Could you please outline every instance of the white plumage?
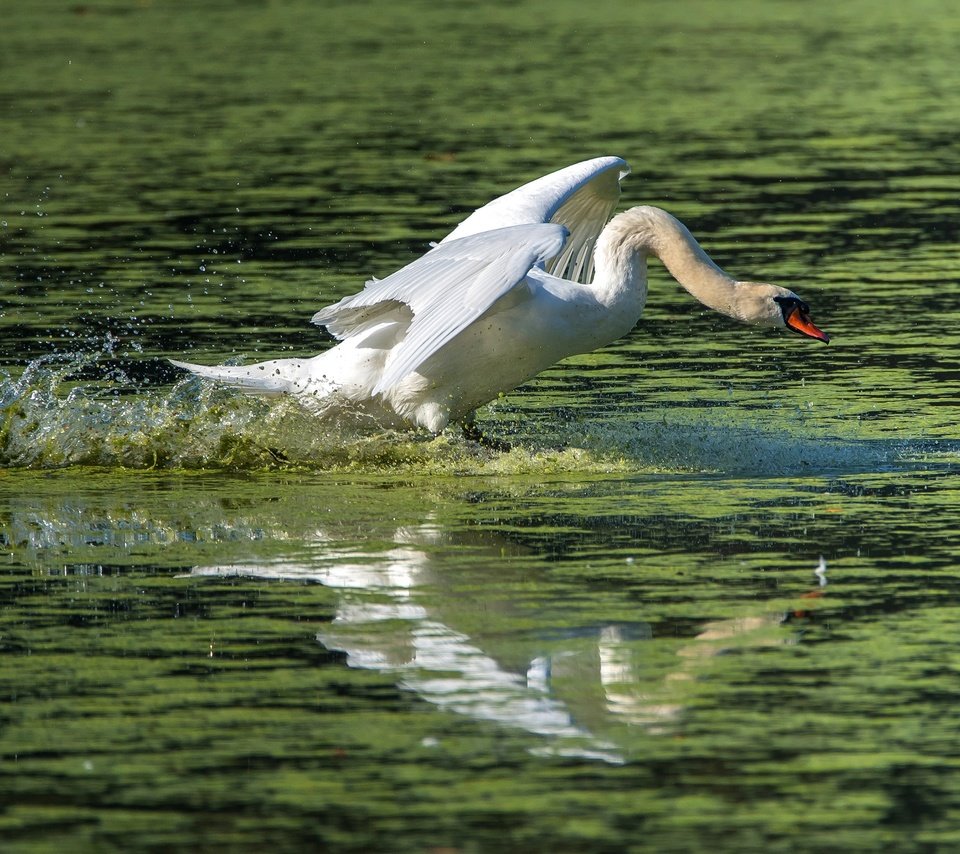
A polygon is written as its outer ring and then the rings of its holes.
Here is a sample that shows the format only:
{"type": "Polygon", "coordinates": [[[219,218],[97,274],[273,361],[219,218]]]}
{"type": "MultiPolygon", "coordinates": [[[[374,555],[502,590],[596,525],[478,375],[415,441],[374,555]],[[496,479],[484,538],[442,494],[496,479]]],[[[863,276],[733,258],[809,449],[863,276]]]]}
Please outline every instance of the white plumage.
{"type": "Polygon", "coordinates": [[[305,359],[279,359],[243,367],[208,367],[173,361],[193,373],[257,394],[294,394],[320,416],[346,411],[372,416],[383,427],[408,423],[438,433],[452,420],[467,419],[475,408],[512,389],[566,356],[591,351],[628,333],[639,319],[646,299],[646,256],[657,255],[685,288],[706,305],[745,322],[788,328],[823,341],[829,339],[807,319],[807,306],[789,290],[762,283],[736,282],[717,267],[678,220],[656,207],[635,207],[607,223],[619,200],[619,182],[630,170],[620,157],[601,157],[579,163],[528,183],[477,210],[426,254],[385,279],[370,281],[363,290],[319,311],[312,319],[342,342],[320,355],[305,359]]]}

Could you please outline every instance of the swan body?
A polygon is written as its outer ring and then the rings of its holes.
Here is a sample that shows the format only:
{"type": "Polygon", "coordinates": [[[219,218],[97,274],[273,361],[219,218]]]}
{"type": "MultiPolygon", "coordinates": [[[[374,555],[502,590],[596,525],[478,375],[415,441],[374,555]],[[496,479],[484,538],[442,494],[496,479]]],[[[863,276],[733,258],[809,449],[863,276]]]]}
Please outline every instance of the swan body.
{"type": "Polygon", "coordinates": [[[681,285],[705,306],[745,323],[789,329],[825,342],[830,338],[809,321],[807,305],[790,290],[770,284],[736,281],[718,268],[681,222],[660,208],[640,205],[609,219],[619,199],[620,180],[630,172],[625,160],[602,156],[570,166],[526,184],[478,209],[422,257],[382,280],[371,280],[363,290],[319,311],[313,318],[341,343],[315,357],[278,359],[242,367],[209,367],[173,361],[178,366],[253,394],[292,394],[321,416],[346,411],[369,416],[382,426],[412,425],[436,432],[568,356],[594,350],[629,333],[641,316],[647,296],[646,258],[656,255],[681,285]]]}

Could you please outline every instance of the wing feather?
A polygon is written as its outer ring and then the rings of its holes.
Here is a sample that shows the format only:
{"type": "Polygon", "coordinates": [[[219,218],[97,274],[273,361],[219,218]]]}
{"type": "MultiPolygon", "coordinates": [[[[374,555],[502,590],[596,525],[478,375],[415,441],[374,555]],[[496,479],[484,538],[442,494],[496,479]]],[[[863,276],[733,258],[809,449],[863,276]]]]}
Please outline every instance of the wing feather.
{"type": "Polygon", "coordinates": [[[408,306],[413,316],[404,338],[393,348],[386,369],[374,389],[373,394],[382,393],[401,380],[488,310],[498,299],[523,282],[532,267],[545,264],[563,250],[569,230],[558,224],[537,223],[501,228],[442,243],[420,258],[386,278],[368,283],[364,290],[318,312],[312,320],[341,338],[348,338],[370,323],[382,312],[397,312],[398,304],[408,306]]]}
{"type": "Polygon", "coordinates": [[[446,242],[488,230],[519,224],[554,222],[565,226],[571,232],[563,252],[547,265],[550,273],[587,284],[593,277],[593,251],[597,238],[615,210],[620,194],[620,181],[631,171],[629,166],[622,158],[609,156],[596,158],[578,163],[532,181],[478,209],[466,219],[441,242],[446,242]]]}

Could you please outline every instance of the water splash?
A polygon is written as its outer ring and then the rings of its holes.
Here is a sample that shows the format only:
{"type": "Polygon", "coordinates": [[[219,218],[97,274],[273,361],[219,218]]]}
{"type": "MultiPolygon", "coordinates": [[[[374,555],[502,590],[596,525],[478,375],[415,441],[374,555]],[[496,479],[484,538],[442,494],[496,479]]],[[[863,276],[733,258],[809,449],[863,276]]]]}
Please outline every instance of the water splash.
{"type": "Polygon", "coordinates": [[[320,421],[290,399],[271,400],[249,397],[188,376],[165,386],[134,383],[114,362],[109,342],[100,352],[47,357],[31,362],[19,377],[0,376],[0,466],[36,468],[90,466],[144,469],[222,469],[248,471],[293,467],[324,471],[407,471],[420,474],[538,475],[560,472],[631,474],[644,472],[677,471],[799,475],[820,471],[890,467],[923,453],[955,453],[955,449],[910,442],[808,438],[786,432],[702,422],[672,422],[651,412],[643,421],[614,412],[610,419],[560,423],[539,419],[507,421],[493,409],[489,428],[495,436],[501,430],[514,447],[506,452],[494,451],[464,440],[455,428],[436,438],[421,433],[372,430],[369,424],[320,421]],[[102,380],[76,379],[100,373],[102,380]]]}

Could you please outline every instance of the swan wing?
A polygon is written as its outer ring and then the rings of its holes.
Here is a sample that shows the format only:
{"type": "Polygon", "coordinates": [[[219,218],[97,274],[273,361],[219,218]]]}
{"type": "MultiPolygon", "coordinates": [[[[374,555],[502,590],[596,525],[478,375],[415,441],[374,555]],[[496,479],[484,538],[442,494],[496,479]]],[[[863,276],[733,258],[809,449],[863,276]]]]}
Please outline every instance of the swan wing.
{"type": "Polygon", "coordinates": [[[606,156],[583,161],[534,180],[480,208],[468,217],[444,239],[443,243],[488,230],[526,223],[559,223],[569,230],[570,236],[562,252],[547,265],[547,270],[555,275],[587,284],[593,277],[593,251],[597,238],[614,212],[620,196],[620,181],[630,173],[630,166],[620,157],[606,156]]]}
{"type": "Polygon", "coordinates": [[[559,224],[540,223],[518,225],[486,231],[440,244],[420,258],[384,279],[369,282],[364,290],[318,312],[312,322],[322,325],[339,338],[347,338],[367,327],[374,321],[407,319],[409,324],[405,334],[392,350],[384,372],[373,391],[374,395],[383,392],[401,380],[482,315],[500,298],[523,282],[531,268],[544,265],[563,251],[569,230],[559,224]]]}

